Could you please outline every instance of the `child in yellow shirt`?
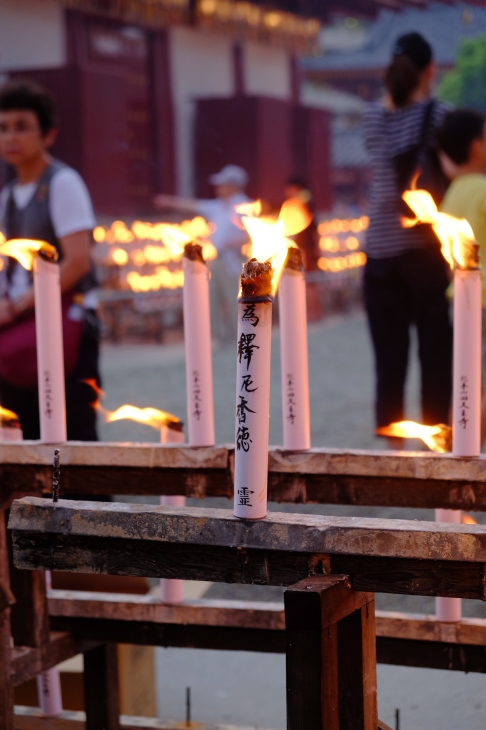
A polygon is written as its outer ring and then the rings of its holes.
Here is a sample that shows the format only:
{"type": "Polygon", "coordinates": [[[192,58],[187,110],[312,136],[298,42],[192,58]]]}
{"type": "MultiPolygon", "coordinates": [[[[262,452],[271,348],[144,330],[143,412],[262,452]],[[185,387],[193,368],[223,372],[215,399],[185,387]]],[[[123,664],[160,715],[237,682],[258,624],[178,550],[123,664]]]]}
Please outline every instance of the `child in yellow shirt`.
{"type": "MultiPolygon", "coordinates": [[[[441,210],[457,218],[465,218],[471,226],[478,244],[482,268],[482,302],[483,312],[482,363],[483,377],[486,377],[486,175],[486,119],[480,112],[468,109],[458,109],[447,113],[437,134],[437,141],[444,171],[452,180],[441,204],[441,210]]],[[[486,394],[483,390],[481,414],[481,427],[482,441],[486,436],[486,394]]]]}

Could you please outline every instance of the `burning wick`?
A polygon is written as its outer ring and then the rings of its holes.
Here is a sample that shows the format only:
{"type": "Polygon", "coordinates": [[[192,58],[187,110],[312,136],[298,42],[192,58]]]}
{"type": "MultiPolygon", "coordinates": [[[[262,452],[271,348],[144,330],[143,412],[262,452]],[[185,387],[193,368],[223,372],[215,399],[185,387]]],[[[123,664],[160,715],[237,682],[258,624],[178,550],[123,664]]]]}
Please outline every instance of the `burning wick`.
{"type": "Polygon", "coordinates": [[[61,443],[67,441],[62,320],[60,276],[57,251],[54,246],[45,242],[26,239],[12,239],[0,245],[0,255],[10,256],[17,259],[23,267],[34,272],[34,287],[39,403],[41,442],[46,443],[61,443]]]}
{"type": "MultiPolygon", "coordinates": [[[[421,190],[404,192],[403,198],[415,215],[415,219],[403,223],[407,226],[422,223],[430,223],[441,243],[442,254],[454,272],[454,313],[453,380],[453,401],[452,452],[455,457],[478,457],[480,452],[481,351],[482,289],[478,250],[471,227],[468,222],[439,212],[430,194],[421,190]]],[[[436,615],[439,620],[452,622],[461,620],[461,599],[438,597],[436,601],[436,615]]],[[[461,524],[461,512],[457,510],[436,509],[436,521],[461,524]]]]}
{"type": "Polygon", "coordinates": [[[444,424],[438,424],[433,426],[429,426],[410,421],[401,421],[377,429],[375,433],[379,436],[402,438],[417,438],[422,440],[428,447],[432,451],[439,453],[446,453],[451,451],[452,447],[452,431],[451,427],[444,424]]]}
{"type": "Polygon", "coordinates": [[[287,257],[280,281],[279,293],[281,354],[282,405],[283,421],[283,444],[285,450],[307,450],[311,447],[310,436],[309,389],[308,366],[306,296],[305,278],[301,250],[296,247],[289,247],[287,257]]]}

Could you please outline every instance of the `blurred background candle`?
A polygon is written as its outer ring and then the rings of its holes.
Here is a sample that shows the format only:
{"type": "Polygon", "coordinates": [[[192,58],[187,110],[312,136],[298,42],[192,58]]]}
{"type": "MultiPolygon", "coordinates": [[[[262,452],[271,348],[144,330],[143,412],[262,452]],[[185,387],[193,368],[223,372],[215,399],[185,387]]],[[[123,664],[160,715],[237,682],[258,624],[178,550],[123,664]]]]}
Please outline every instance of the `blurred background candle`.
{"type": "MultiPolygon", "coordinates": [[[[479,265],[478,248],[469,222],[439,212],[430,194],[422,190],[405,192],[403,198],[416,216],[409,224],[426,223],[431,225],[441,243],[442,254],[454,272],[454,297],[453,394],[452,454],[459,457],[478,457],[480,453],[481,368],[481,329],[482,307],[481,271],[479,265]]],[[[436,597],[436,615],[439,620],[453,622],[461,620],[461,598],[436,597]]],[[[436,521],[460,525],[462,516],[459,510],[436,509],[436,521]]]]}
{"type": "Polygon", "coordinates": [[[188,427],[188,440],[190,446],[211,446],[215,443],[214,422],[213,393],[209,292],[209,275],[200,244],[189,243],[185,245],[182,265],[184,274],[183,303],[185,350],[186,358],[186,380],[188,427]]]}
{"type": "MultiPolygon", "coordinates": [[[[164,603],[181,603],[184,599],[184,580],[176,579],[161,579],[160,583],[161,589],[161,598],[164,603]]],[[[182,422],[172,416],[173,420],[168,420],[162,424],[161,433],[161,444],[182,444],[185,440],[182,422]]],[[[183,507],[185,504],[185,497],[177,495],[163,495],[160,500],[161,506],[168,506],[183,507]]]]}
{"type": "Polygon", "coordinates": [[[279,285],[279,315],[281,350],[282,409],[283,419],[283,447],[288,450],[305,450],[310,448],[310,424],[306,302],[306,285],[301,251],[296,247],[290,247],[279,285]]]}
{"type": "Polygon", "coordinates": [[[57,251],[55,247],[45,242],[26,239],[12,239],[0,245],[0,254],[16,258],[28,271],[33,269],[34,279],[35,313],[40,423],[40,434],[42,443],[61,443],[67,441],[62,318],[60,274],[57,251]]]}

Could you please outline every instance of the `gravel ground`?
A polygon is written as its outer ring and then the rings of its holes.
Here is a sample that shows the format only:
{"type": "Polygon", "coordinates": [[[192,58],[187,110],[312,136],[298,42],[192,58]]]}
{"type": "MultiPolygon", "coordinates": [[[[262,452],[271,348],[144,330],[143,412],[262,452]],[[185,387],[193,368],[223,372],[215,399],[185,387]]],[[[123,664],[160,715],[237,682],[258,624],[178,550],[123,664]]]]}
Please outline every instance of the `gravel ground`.
{"type": "MultiPolygon", "coordinates": [[[[193,719],[202,722],[223,722],[277,729],[285,727],[285,660],[281,656],[185,650],[161,650],[157,651],[159,709],[162,719],[182,720],[185,712],[185,686],[192,686],[193,719]]],[[[373,436],[373,361],[365,319],[361,314],[332,319],[308,329],[312,445],[342,448],[385,448],[385,443],[373,436]]],[[[394,708],[401,709],[400,730],[484,730],[486,715],[483,699],[484,679],[478,675],[394,667],[378,667],[379,714],[382,719],[394,728],[394,708]]],[[[106,396],[103,406],[112,410],[126,402],[139,406],[154,406],[173,413],[184,421],[186,406],[183,344],[103,346],[102,369],[106,396]]],[[[234,442],[235,352],[232,346],[218,348],[213,354],[216,438],[220,442],[234,442]]],[[[329,514],[433,519],[432,511],[305,505],[270,505],[271,509],[329,514]]],[[[279,338],[276,332],[272,344],[272,378],[270,408],[270,444],[282,443],[279,338]]],[[[100,423],[100,437],[106,441],[158,441],[158,432],[128,421],[110,424],[100,423]]],[[[279,600],[283,591],[273,588],[211,584],[206,596],[254,600],[279,600]]],[[[432,598],[377,595],[377,607],[382,609],[427,612],[435,610],[432,598]]],[[[413,351],[407,391],[407,417],[419,419],[417,357],[413,351]]],[[[463,601],[463,615],[486,616],[485,606],[479,602],[463,601]]],[[[232,507],[226,499],[204,501],[207,506],[232,507]]],[[[486,516],[479,515],[479,521],[486,522],[486,516]]],[[[420,448],[414,441],[410,447],[420,448]]],[[[204,504],[191,499],[192,504],[204,504]]]]}

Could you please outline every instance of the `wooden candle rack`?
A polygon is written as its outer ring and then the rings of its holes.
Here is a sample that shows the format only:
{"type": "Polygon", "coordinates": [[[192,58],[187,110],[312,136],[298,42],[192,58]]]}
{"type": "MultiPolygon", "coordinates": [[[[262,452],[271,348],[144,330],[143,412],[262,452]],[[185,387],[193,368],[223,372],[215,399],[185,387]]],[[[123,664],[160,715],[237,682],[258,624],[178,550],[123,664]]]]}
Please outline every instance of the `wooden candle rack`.
{"type": "MultiPolygon", "coordinates": [[[[61,448],[62,468],[61,500],[57,505],[31,497],[14,504],[11,517],[17,567],[29,570],[12,570],[12,589],[18,605],[10,612],[4,519],[0,524],[0,730],[43,728],[66,730],[83,727],[83,720],[66,715],[56,720],[13,715],[12,688],[80,651],[85,654],[86,727],[90,730],[119,728],[115,646],[117,642],[287,653],[289,729],[323,727],[342,730],[377,727],[373,687],[363,679],[364,668],[375,664],[373,592],[485,598],[486,526],[441,525],[424,522],[271,514],[264,522],[242,523],[225,510],[158,508],[141,505],[81,503],[62,500],[72,494],[185,494],[193,497],[232,496],[232,449],[70,443],[61,448]],[[288,586],[285,604],[192,600],[178,606],[164,605],[149,597],[54,591],[46,598],[43,577],[37,568],[288,586]],[[319,637],[334,636],[325,655],[346,656],[344,637],[350,634],[364,661],[346,670],[351,686],[337,667],[321,661],[319,637]],[[309,638],[312,634],[313,653],[299,649],[309,638]],[[352,704],[359,716],[346,714],[345,706],[352,704]],[[338,701],[352,692],[356,703],[338,701]],[[301,605],[309,629],[299,622],[301,605]],[[15,648],[10,649],[10,630],[14,637],[15,648]]],[[[423,453],[359,452],[315,449],[307,453],[287,453],[272,448],[269,459],[269,492],[272,501],[483,510],[486,504],[484,459],[472,460],[423,453]]],[[[486,621],[467,618],[457,624],[439,623],[432,617],[376,612],[376,654],[379,662],[486,672],[486,621]]],[[[53,448],[30,443],[0,445],[3,509],[7,509],[14,497],[50,493],[53,448]]],[[[145,727],[168,727],[146,723],[145,727]]]]}

